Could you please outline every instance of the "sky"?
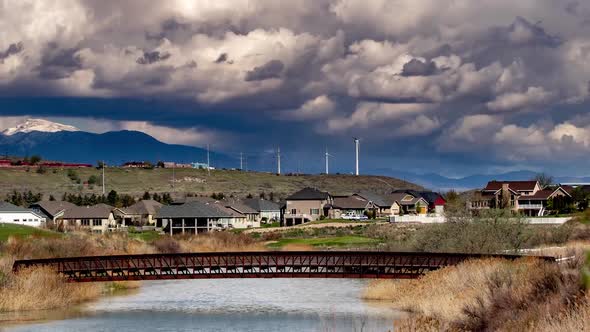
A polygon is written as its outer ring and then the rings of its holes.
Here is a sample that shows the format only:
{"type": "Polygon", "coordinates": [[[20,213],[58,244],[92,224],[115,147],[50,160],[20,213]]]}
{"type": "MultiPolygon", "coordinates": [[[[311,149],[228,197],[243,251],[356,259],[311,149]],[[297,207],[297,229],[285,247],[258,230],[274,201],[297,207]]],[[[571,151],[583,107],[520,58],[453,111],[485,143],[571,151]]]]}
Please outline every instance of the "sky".
{"type": "Polygon", "coordinates": [[[269,153],[279,145],[289,167],[320,173],[326,147],[331,151],[334,168],[352,171],[354,164],[353,136],[361,139],[361,170],[394,169],[413,172],[431,172],[453,176],[527,169],[556,174],[589,175],[590,129],[590,1],[548,0],[309,0],[123,1],[93,1],[71,0],[54,1],[0,0],[0,130],[29,117],[43,118],[77,126],[86,131],[140,130],[168,143],[207,146],[232,155],[269,153]]]}

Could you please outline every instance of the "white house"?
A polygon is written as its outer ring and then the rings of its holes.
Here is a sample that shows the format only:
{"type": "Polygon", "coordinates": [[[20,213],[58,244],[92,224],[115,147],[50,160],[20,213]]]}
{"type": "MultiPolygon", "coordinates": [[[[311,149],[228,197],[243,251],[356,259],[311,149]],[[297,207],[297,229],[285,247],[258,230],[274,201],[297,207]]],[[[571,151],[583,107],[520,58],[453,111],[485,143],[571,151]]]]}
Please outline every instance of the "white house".
{"type": "Polygon", "coordinates": [[[46,221],[45,217],[40,214],[28,209],[16,206],[12,204],[5,202],[0,202],[0,223],[10,223],[38,227],[45,225],[46,221]]]}

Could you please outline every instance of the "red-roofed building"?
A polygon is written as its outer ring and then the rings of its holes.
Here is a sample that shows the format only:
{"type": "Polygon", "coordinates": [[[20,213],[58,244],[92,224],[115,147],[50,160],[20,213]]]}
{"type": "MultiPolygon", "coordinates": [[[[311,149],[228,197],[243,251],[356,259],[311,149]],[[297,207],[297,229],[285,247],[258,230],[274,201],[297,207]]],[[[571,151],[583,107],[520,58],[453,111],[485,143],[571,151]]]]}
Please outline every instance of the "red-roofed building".
{"type": "Polygon", "coordinates": [[[533,180],[531,181],[491,181],[479,192],[475,193],[474,197],[470,202],[471,209],[475,210],[495,208],[509,208],[514,211],[529,216],[543,216],[549,210],[556,209],[560,209],[571,203],[571,195],[570,188],[554,187],[556,188],[541,188],[538,181],[533,180]]]}

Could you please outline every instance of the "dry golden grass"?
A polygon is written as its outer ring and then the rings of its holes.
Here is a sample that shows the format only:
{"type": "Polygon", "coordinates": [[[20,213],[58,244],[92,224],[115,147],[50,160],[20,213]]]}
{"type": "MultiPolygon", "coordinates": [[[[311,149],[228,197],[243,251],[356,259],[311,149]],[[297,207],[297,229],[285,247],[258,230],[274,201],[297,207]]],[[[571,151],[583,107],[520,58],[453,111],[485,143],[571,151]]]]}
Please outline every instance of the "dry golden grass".
{"type": "Polygon", "coordinates": [[[446,268],[432,272],[419,279],[413,280],[376,280],[364,291],[363,298],[369,300],[390,301],[394,307],[413,312],[418,312],[424,315],[449,320],[461,315],[463,307],[475,303],[475,297],[480,294],[487,281],[489,275],[506,268],[510,261],[488,259],[469,261],[459,265],[446,268]]]}
{"type": "Polygon", "coordinates": [[[553,331],[567,332],[590,331],[590,298],[587,297],[584,302],[576,306],[571,310],[555,315],[547,315],[547,317],[543,319],[536,325],[530,329],[530,331],[543,332],[555,332],[553,331]]]}
{"type": "Polygon", "coordinates": [[[94,299],[104,294],[120,290],[132,289],[141,287],[141,282],[87,283],[68,283],[53,271],[44,268],[22,271],[15,275],[11,270],[15,259],[27,259],[100,255],[133,254],[168,252],[189,252],[238,251],[257,251],[266,250],[265,246],[248,235],[220,232],[190,237],[162,237],[150,243],[141,240],[130,238],[125,234],[114,233],[101,235],[93,235],[86,233],[73,233],[64,237],[27,239],[11,237],[4,243],[0,243],[0,311],[38,310],[63,307],[94,299]]]}
{"type": "Polygon", "coordinates": [[[309,251],[314,250],[316,249],[312,246],[307,244],[289,243],[281,247],[281,250],[286,251],[309,251]]]}
{"type": "Polygon", "coordinates": [[[20,271],[17,275],[12,275],[4,284],[0,289],[0,311],[37,310],[64,307],[90,300],[97,298],[102,294],[103,288],[100,284],[92,283],[68,283],[61,277],[53,271],[47,268],[37,268],[20,271]]]}
{"type": "Polygon", "coordinates": [[[525,258],[514,261],[494,259],[474,260],[433,272],[417,280],[399,281],[376,281],[367,288],[364,294],[364,299],[388,301],[396,308],[413,312],[417,315],[397,325],[400,331],[437,330],[484,331],[507,330],[512,331],[535,330],[530,327],[547,327],[570,324],[575,329],[575,318],[587,314],[583,299],[583,289],[579,272],[581,259],[576,260],[560,266],[531,258],[525,258]],[[564,319],[543,321],[550,313],[564,313],[564,319]],[[572,304],[578,304],[578,310],[571,313],[572,304]]]}

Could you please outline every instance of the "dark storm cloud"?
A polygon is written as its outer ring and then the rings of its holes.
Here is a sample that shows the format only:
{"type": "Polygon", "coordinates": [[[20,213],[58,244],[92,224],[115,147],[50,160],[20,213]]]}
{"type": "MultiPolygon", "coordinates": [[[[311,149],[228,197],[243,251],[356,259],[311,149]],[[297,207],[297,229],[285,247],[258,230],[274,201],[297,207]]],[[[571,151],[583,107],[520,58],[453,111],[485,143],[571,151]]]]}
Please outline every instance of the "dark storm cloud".
{"type": "Polygon", "coordinates": [[[19,43],[14,43],[10,44],[8,48],[4,51],[0,53],[0,62],[12,55],[16,54],[22,51],[24,47],[22,42],[17,42],[19,43]]]}
{"type": "Polygon", "coordinates": [[[215,63],[221,63],[226,62],[228,58],[228,54],[226,53],[222,53],[222,55],[221,53],[217,59],[216,59],[215,63]]]}
{"type": "Polygon", "coordinates": [[[154,63],[165,60],[171,57],[171,54],[170,54],[166,52],[153,51],[149,52],[144,51],[144,52],[143,56],[138,58],[136,61],[138,64],[145,65],[153,64],[154,63]]]}
{"type": "Polygon", "coordinates": [[[412,59],[403,66],[402,72],[402,76],[427,76],[434,75],[437,71],[436,64],[432,61],[422,61],[418,59],[412,59]]]}
{"type": "Polygon", "coordinates": [[[77,54],[78,49],[74,48],[70,49],[61,49],[56,45],[50,45],[51,50],[43,54],[38,70],[40,78],[52,80],[65,78],[70,76],[75,71],[82,68],[82,64],[81,57],[77,54]]]}
{"type": "Polygon", "coordinates": [[[284,64],[279,60],[272,60],[261,66],[256,67],[252,70],[247,72],[245,77],[245,81],[258,81],[275,78],[280,78],[281,73],[284,68],[284,64]]]}

